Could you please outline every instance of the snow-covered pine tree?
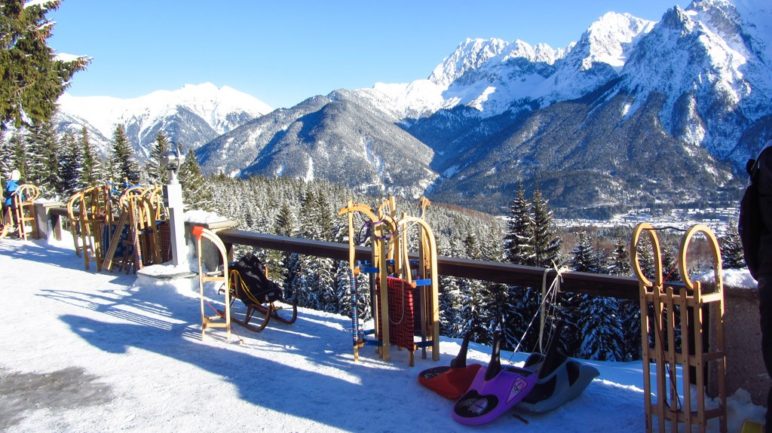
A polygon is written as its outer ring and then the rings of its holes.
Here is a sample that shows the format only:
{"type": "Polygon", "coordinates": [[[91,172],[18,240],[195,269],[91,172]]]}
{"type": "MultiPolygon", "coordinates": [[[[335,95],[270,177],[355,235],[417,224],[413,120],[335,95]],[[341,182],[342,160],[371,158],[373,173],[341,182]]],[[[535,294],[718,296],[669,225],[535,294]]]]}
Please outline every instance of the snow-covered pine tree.
{"type": "Polygon", "coordinates": [[[87,129],[84,126],[81,130],[80,140],[80,144],[82,159],[82,164],[81,183],[84,187],[93,185],[100,180],[104,180],[108,177],[104,175],[100,161],[96,156],[90,141],[87,129]]]}
{"type": "Polygon", "coordinates": [[[318,226],[319,240],[332,241],[334,232],[334,217],[326,193],[321,189],[315,196],[312,205],[315,209],[315,221],[318,226]]]}
{"type": "MultiPolygon", "coordinates": [[[[494,297],[494,295],[486,283],[479,280],[471,280],[465,279],[461,280],[460,287],[464,301],[464,306],[462,310],[462,316],[466,324],[465,330],[473,329],[474,333],[471,340],[488,345],[492,340],[492,332],[501,321],[496,311],[490,308],[494,297]]],[[[481,254],[479,246],[476,237],[469,232],[463,241],[466,257],[473,259],[479,259],[481,254]]]]}
{"type": "Polygon", "coordinates": [[[27,147],[26,138],[23,130],[17,130],[10,140],[10,145],[13,155],[13,168],[10,170],[17,169],[20,173],[20,178],[22,182],[27,182],[29,169],[27,162],[27,147]]]}
{"type": "MultiPolygon", "coordinates": [[[[546,201],[538,189],[534,191],[529,210],[532,224],[531,243],[532,252],[531,259],[521,264],[544,267],[551,267],[559,262],[560,238],[554,225],[551,212],[546,201]]],[[[535,348],[538,340],[538,334],[532,324],[531,329],[527,329],[529,323],[537,316],[541,302],[540,289],[528,287],[512,287],[512,294],[518,301],[517,310],[521,321],[517,324],[513,324],[514,334],[523,339],[520,346],[529,349],[535,348]]],[[[558,301],[560,305],[561,299],[566,294],[560,293],[558,301]]]]}
{"type": "Polygon", "coordinates": [[[488,320],[489,316],[485,310],[487,291],[482,281],[466,279],[460,279],[459,284],[462,300],[462,306],[461,315],[464,325],[464,332],[472,331],[472,341],[484,344],[491,344],[491,335],[487,327],[488,320]]]}
{"type": "Polygon", "coordinates": [[[534,256],[533,265],[543,267],[551,267],[559,262],[559,257],[561,241],[553,221],[552,213],[548,206],[548,202],[543,197],[540,190],[534,190],[532,202],[532,209],[534,226],[533,239],[533,248],[534,256]]]}
{"type": "Polygon", "coordinates": [[[534,222],[531,213],[531,205],[526,198],[523,186],[520,184],[510,207],[510,214],[507,221],[507,232],[504,239],[504,249],[505,259],[511,263],[520,264],[530,264],[535,262],[534,253],[534,222]]]}
{"type": "Polygon", "coordinates": [[[0,10],[0,32],[3,42],[0,48],[0,67],[3,71],[3,78],[0,82],[0,130],[11,124],[17,129],[25,125],[36,124],[50,120],[56,109],[57,100],[64,91],[73,75],[87,65],[88,59],[84,57],[65,60],[46,44],[55,24],[46,17],[49,12],[58,8],[60,1],[30,2],[15,0],[4,1],[0,10]]]}
{"type": "Polygon", "coordinates": [[[195,209],[208,211],[212,210],[213,202],[212,193],[207,180],[203,175],[192,149],[191,149],[182,164],[179,171],[179,181],[182,186],[185,210],[195,209]]]}
{"type": "Polygon", "coordinates": [[[440,276],[440,291],[439,295],[440,311],[440,334],[450,337],[462,337],[464,330],[461,311],[463,307],[463,299],[460,287],[458,281],[455,277],[445,276],[440,276]]]}
{"type": "Polygon", "coordinates": [[[0,178],[7,178],[13,170],[13,152],[11,147],[8,142],[5,138],[5,132],[0,128],[0,178]]]}
{"type": "Polygon", "coordinates": [[[58,148],[58,143],[52,122],[47,121],[31,126],[27,150],[27,161],[28,169],[26,181],[39,187],[43,196],[49,198],[54,198],[58,196],[61,183],[59,179],[59,166],[57,150],[58,148]]]}
{"type": "Polygon", "coordinates": [[[728,222],[724,235],[719,240],[722,259],[722,265],[724,269],[742,269],[747,266],[745,260],[738,230],[738,225],[736,220],[728,222]]]}
{"type": "MultiPolygon", "coordinates": [[[[590,319],[583,317],[582,305],[588,303],[590,297],[585,294],[573,292],[561,292],[558,296],[560,306],[559,311],[560,319],[564,326],[563,338],[567,355],[574,356],[578,354],[584,337],[581,333],[584,321],[590,319]]],[[[571,253],[571,268],[576,271],[583,272],[597,273],[600,267],[591,240],[586,232],[580,232],[577,237],[577,242],[571,253]]]]}
{"type": "Polygon", "coordinates": [[[681,279],[680,274],[674,252],[674,248],[667,245],[663,243],[662,259],[662,263],[663,277],[665,282],[672,281],[677,281],[681,279]]]}
{"type": "MultiPolygon", "coordinates": [[[[635,360],[640,359],[641,355],[640,308],[640,302],[636,299],[623,299],[618,300],[623,339],[622,354],[624,360],[635,360]]],[[[627,251],[625,242],[619,240],[616,244],[609,264],[607,268],[609,274],[616,275],[627,276],[631,276],[630,259],[629,251],[627,251]]]]}
{"type": "Polygon", "coordinates": [[[82,160],[79,144],[72,133],[67,132],[62,136],[61,145],[62,152],[60,157],[59,176],[61,180],[61,184],[60,188],[65,197],[68,197],[84,186],[81,184],[82,160]]]}
{"type": "MultiPolygon", "coordinates": [[[[582,294],[569,299],[568,303],[577,314],[573,318],[578,325],[577,333],[580,337],[579,347],[569,347],[569,350],[575,349],[578,356],[589,359],[610,360],[623,360],[623,337],[619,312],[619,306],[615,298],[582,294]]],[[[589,235],[585,233],[580,233],[578,243],[572,252],[573,256],[572,265],[576,271],[598,273],[604,268],[600,265],[605,261],[594,249],[589,235]]],[[[576,344],[569,337],[566,342],[576,344]]],[[[568,317],[573,316],[568,312],[568,317]]],[[[569,331],[569,335],[573,333],[569,331]]]]}
{"type": "Polygon", "coordinates": [[[582,303],[580,307],[581,317],[581,334],[583,338],[578,353],[580,357],[588,359],[616,361],[624,360],[624,336],[622,332],[622,323],[618,315],[619,306],[615,298],[599,296],[589,296],[582,303]]]}
{"type": "Polygon", "coordinates": [[[133,150],[129,142],[123,125],[118,125],[115,130],[113,135],[111,165],[111,177],[114,183],[122,189],[129,186],[139,184],[139,172],[134,157],[133,150]]]}
{"type": "MultiPolygon", "coordinates": [[[[460,337],[464,330],[464,322],[462,318],[463,297],[458,278],[440,274],[439,290],[440,330],[440,334],[449,337],[460,337]]],[[[444,242],[438,242],[438,254],[451,257],[460,257],[459,241],[452,235],[447,235],[443,237],[444,242]]]]}
{"type": "Polygon", "coordinates": [[[169,150],[169,141],[162,131],[159,131],[156,138],[145,167],[145,172],[147,183],[158,185],[164,185],[168,183],[169,179],[169,172],[163,165],[163,158],[169,150]]]}

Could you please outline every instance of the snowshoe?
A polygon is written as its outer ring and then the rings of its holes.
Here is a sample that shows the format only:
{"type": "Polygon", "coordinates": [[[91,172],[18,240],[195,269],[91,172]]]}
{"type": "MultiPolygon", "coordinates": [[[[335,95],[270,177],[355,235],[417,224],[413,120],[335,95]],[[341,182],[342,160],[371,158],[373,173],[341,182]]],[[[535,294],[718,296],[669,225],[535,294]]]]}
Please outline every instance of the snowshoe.
{"type": "Polygon", "coordinates": [[[454,420],[464,425],[479,425],[491,422],[517,405],[530,393],[536,383],[538,374],[531,370],[509,366],[502,366],[500,360],[500,354],[501,336],[497,333],[494,338],[493,348],[490,362],[487,367],[478,371],[470,388],[455,404],[452,415],[454,420]]]}
{"type": "Polygon", "coordinates": [[[451,400],[458,400],[469,388],[476,375],[482,366],[478,364],[466,365],[466,358],[471,331],[464,336],[461,348],[455,358],[451,361],[450,366],[444,366],[427,369],[419,373],[418,379],[419,383],[440,395],[451,400]]]}

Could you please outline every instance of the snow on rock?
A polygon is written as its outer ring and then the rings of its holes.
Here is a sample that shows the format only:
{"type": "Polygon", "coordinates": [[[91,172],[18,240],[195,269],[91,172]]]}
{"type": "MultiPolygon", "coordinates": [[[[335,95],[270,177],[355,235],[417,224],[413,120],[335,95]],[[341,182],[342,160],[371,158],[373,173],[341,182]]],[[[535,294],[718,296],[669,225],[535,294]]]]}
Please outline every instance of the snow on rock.
{"type": "Polygon", "coordinates": [[[467,71],[478,69],[489,60],[501,54],[509,47],[509,43],[504,40],[496,38],[486,39],[474,39],[468,38],[456,48],[456,50],[438,66],[434,70],[429,77],[429,81],[436,83],[445,88],[453,82],[464,75],[467,71]]]}
{"type": "Polygon", "coordinates": [[[229,221],[229,219],[225,217],[212,212],[200,210],[191,210],[184,213],[185,222],[190,223],[208,224],[219,223],[229,221]]]}

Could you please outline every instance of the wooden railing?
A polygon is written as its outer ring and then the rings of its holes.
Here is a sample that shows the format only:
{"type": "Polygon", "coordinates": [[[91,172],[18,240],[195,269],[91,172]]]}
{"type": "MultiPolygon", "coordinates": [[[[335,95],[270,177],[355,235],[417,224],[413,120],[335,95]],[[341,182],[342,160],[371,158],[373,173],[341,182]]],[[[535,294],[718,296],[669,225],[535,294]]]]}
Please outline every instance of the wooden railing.
{"type": "MultiPolygon", "coordinates": [[[[505,263],[438,256],[438,274],[444,275],[532,287],[541,287],[546,272],[548,285],[555,277],[556,272],[551,269],[505,263]]],[[[243,245],[343,260],[348,260],[348,244],[328,242],[259,233],[248,231],[231,229],[217,232],[226,245],[243,245]]],[[[561,290],[630,299],[638,299],[638,283],[636,278],[571,271],[563,271],[562,276],[561,290]]],[[[356,251],[356,258],[362,260],[370,260],[370,248],[358,247],[356,251]]]]}

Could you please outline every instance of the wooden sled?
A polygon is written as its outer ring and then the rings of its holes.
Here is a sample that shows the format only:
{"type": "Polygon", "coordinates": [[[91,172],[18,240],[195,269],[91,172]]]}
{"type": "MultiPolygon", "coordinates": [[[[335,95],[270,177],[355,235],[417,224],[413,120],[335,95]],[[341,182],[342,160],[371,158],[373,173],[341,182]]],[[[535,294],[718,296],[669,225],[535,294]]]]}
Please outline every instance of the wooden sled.
{"type": "Polygon", "coordinates": [[[244,258],[237,263],[231,265],[229,280],[229,287],[232,303],[238,298],[243,302],[247,309],[243,319],[236,316],[231,312],[231,321],[240,325],[254,332],[260,332],[267,326],[272,318],[286,324],[293,324],[297,318],[297,298],[290,304],[291,314],[280,314],[286,308],[276,304],[282,301],[282,292],[280,287],[268,279],[264,266],[252,256],[255,260],[249,268],[245,269],[246,262],[244,258]],[[262,289],[256,289],[259,285],[262,289]],[[253,323],[254,318],[257,322],[253,323]]]}

